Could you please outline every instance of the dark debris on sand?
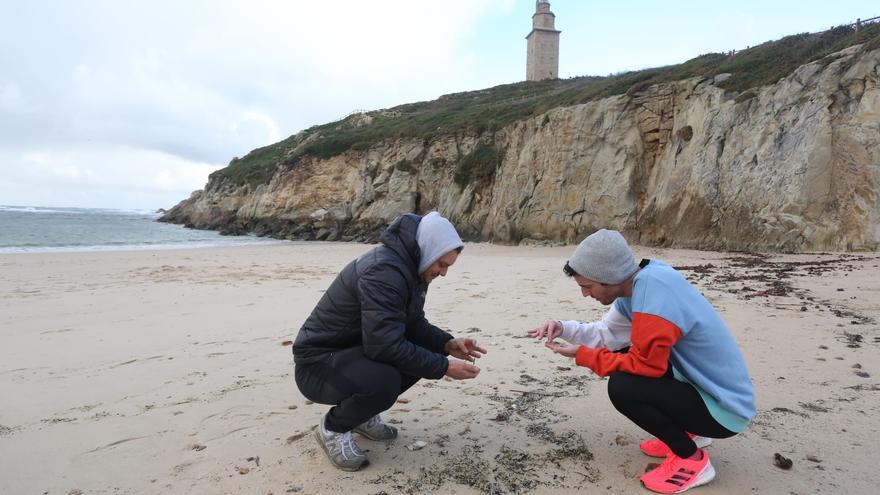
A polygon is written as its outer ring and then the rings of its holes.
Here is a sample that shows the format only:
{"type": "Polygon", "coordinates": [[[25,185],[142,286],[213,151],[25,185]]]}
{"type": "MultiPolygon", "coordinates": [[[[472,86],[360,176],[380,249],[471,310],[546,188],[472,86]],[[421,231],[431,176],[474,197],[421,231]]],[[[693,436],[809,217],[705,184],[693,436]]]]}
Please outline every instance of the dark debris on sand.
{"type": "MultiPolygon", "coordinates": [[[[569,394],[563,391],[556,394],[551,394],[533,391],[520,392],[518,397],[510,397],[498,395],[491,395],[486,397],[493,402],[500,403],[501,406],[497,414],[492,418],[496,421],[508,421],[515,417],[521,417],[530,420],[534,420],[546,418],[550,409],[550,402],[552,398],[568,396],[569,394]]],[[[556,420],[561,420],[566,418],[557,416],[556,420]]]]}
{"type": "Polygon", "coordinates": [[[369,482],[407,494],[442,492],[445,484],[457,484],[469,487],[481,493],[493,495],[540,492],[541,487],[554,487],[577,490],[585,488],[585,483],[596,483],[600,478],[599,471],[591,466],[593,456],[582,436],[574,431],[558,432],[553,429],[555,423],[569,418],[556,409],[553,402],[558,398],[572,396],[566,388],[578,388],[577,384],[550,383],[523,373],[517,383],[539,388],[530,390],[512,391],[510,396],[496,394],[487,397],[500,407],[493,420],[504,422],[503,428],[509,431],[504,438],[511,438],[497,447],[490,447],[482,440],[470,435],[468,428],[458,434],[459,445],[449,445],[454,439],[445,438],[443,442],[433,444],[442,448],[434,463],[421,467],[415,475],[397,469],[373,479],[369,482]],[[517,448],[522,441],[513,440],[522,432],[527,437],[541,440],[539,445],[533,444],[526,450],[517,448]]]}
{"type": "Polygon", "coordinates": [[[556,447],[544,452],[531,452],[502,445],[499,452],[490,459],[478,444],[466,445],[458,455],[445,457],[442,461],[421,469],[419,475],[398,482],[382,477],[373,481],[377,483],[388,482],[408,495],[438,491],[445,483],[454,483],[470,487],[482,493],[493,495],[527,493],[541,486],[553,486],[567,488],[579,488],[583,482],[595,483],[599,478],[598,471],[589,465],[593,457],[582,437],[571,431],[559,437],[551,432],[550,436],[560,442],[556,447]],[[541,479],[549,473],[552,479],[541,479]],[[569,479],[578,474],[579,480],[569,479]]]}
{"type": "MultiPolygon", "coordinates": [[[[773,261],[769,255],[755,253],[739,253],[724,259],[726,263],[719,266],[710,263],[706,264],[675,267],[691,281],[712,289],[732,293],[745,300],[771,298],[798,298],[801,311],[805,312],[811,309],[827,311],[851,325],[867,325],[876,323],[874,319],[838,305],[831,301],[818,298],[806,289],[797,287],[794,282],[794,277],[820,277],[831,272],[850,271],[858,269],[855,263],[873,259],[865,256],[846,254],[827,259],[798,261],[773,261]]],[[[863,339],[860,334],[843,333],[848,347],[856,348],[861,346],[863,339]]],[[[875,339],[874,343],[880,343],[880,339],[875,339]]]]}

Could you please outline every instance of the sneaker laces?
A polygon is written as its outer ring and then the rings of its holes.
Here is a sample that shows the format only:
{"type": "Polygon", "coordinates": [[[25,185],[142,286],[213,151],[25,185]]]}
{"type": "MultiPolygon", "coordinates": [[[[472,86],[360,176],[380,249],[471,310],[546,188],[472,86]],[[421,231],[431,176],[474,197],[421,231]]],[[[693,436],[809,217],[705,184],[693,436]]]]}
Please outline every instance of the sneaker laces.
{"type": "Polygon", "coordinates": [[[351,458],[363,456],[363,452],[360,450],[358,446],[353,440],[351,432],[350,431],[337,435],[339,435],[338,439],[342,448],[341,453],[342,457],[346,460],[350,460],[351,458]],[[346,453],[346,447],[351,454],[350,458],[346,453]]]}
{"type": "Polygon", "coordinates": [[[673,474],[674,471],[673,466],[679,458],[673,453],[670,453],[657,469],[669,475],[673,474]]]}

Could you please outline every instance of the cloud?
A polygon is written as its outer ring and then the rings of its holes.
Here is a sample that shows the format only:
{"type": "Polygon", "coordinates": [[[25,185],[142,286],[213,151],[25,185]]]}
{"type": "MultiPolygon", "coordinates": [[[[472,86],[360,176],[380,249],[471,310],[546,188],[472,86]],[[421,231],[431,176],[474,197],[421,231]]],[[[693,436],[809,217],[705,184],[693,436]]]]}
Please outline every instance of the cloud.
{"type": "Polygon", "coordinates": [[[270,142],[277,142],[282,139],[280,127],[271,116],[259,112],[251,111],[245,111],[241,120],[238,124],[233,124],[232,129],[233,132],[239,132],[239,128],[253,122],[260,124],[266,131],[266,139],[270,142]]]}
{"type": "Polygon", "coordinates": [[[352,110],[381,108],[411,101],[430,99],[454,89],[469,89],[476,70],[467,45],[481,16],[497,10],[510,11],[513,0],[390,0],[379,2],[344,0],[305,1],[269,0],[246,2],[227,0],[120,2],[113,0],[85,0],[73,3],[37,0],[6,5],[0,23],[4,38],[0,53],[0,203],[34,203],[51,186],[53,205],[62,205],[68,196],[71,206],[93,206],[94,191],[101,191],[101,201],[112,201],[114,187],[122,208],[132,198],[154,198],[166,207],[167,194],[180,194],[179,200],[203,185],[208,173],[255,148],[275,142],[302,129],[340,118],[352,110]]]}
{"type": "Polygon", "coordinates": [[[33,205],[32,198],[40,198],[43,206],[68,206],[63,197],[55,197],[58,191],[68,191],[71,197],[82,199],[92,196],[89,206],[146,208],[167,207],[188,196],[192,191],[203,187],[210,173],[220,168],[215,165],[193,161],[159,151],[121,147],[98,146],[12,153],[0,152],[0,162],[5,163],[6,173],[0,187],[3,197],[2,204],[33,205]],[[91,191],[86,196],[82,191],[91,191]],[[32,185],[26,188],[21,185],[32,185]]]}
{"type": "Polygon", "coordinates": [[[24,97],[20,89],[15,83],[0,81],[0,111],[7,112],[11,114],[21,113],[26,109],[24,97]]]}

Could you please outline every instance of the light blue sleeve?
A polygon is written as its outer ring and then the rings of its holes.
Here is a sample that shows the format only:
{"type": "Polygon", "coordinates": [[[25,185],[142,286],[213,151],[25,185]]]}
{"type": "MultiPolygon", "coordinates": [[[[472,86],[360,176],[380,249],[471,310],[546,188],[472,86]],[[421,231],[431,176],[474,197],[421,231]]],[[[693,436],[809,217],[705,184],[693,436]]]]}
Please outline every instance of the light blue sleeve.
{"type": "Polygon", "coordinates": [[[613,305],[618,312],[626,317],[627,320],[632,321],[632,299],[628,297],[618,297],[613,303],[613,305]]]}

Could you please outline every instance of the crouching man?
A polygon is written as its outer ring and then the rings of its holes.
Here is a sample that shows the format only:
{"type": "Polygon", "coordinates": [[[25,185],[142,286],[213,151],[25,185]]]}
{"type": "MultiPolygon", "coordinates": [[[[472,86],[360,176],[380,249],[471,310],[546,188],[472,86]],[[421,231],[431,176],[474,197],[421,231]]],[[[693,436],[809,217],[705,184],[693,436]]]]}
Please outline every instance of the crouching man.
{"type": "Polygon", "coordinates": [[[601,321],[590,323],[551,320],[528,333],[535,338],[547,338],[546,346],[557,353],[575,359],[578,365],[588,367],[601,376],[609,376],[608,393],[614,408],[655,438],[640,443],[640,448],[646,455],[666,458],[661,465],[639,478],[645,487],[658,493],[679,493],[711,481],[716,474],[704,447],[711,443],[710,438],[729,438],[744,430],[755,414],[754,390],[742,354],[730,332],[709,301],[677,271],[662,261],[644,260],[637,264],[625,239],[617,232],[602,229],[583,240],[564,267],[565,274],[574,278],[582,294],[611,307],[601,321]],[[555,342],[559,336],[570,344],[555,342]]]}
{"type": "Polygon", "coordinates": [[[293,346],[296,383],[301,393],[311,401],[332,406],[316,427],[315,438],[333,464],[342,470],[355,471],[367,465],[367,458],[351,435],[357,433],[371,440],[390,440],[396,438],[397,430],[381,421],[380,413],[390,408],[398,397],[422,378],[438,379],[444,376],[459,380],[475,378],[481,370],[472,364],[447,357],[472,360],[487,352],[472,339],[455,337],[428,322],[423,311],[428,286],[437,276],[445,276],[463,249],[463,243],[452,224],[435,211],[422,217],[408,213],[396,219],[380,236],[380,245],[368,251],[342,269],[300,329],[293,346]]]}

